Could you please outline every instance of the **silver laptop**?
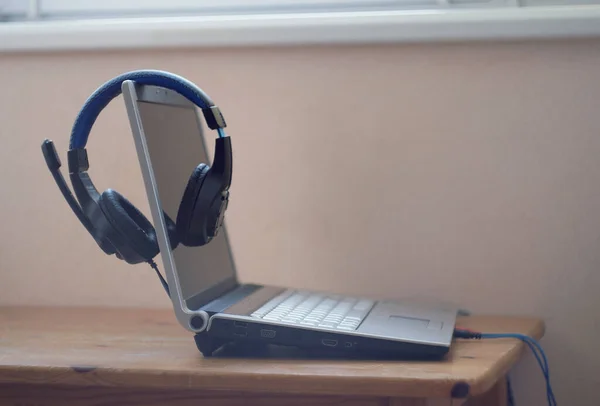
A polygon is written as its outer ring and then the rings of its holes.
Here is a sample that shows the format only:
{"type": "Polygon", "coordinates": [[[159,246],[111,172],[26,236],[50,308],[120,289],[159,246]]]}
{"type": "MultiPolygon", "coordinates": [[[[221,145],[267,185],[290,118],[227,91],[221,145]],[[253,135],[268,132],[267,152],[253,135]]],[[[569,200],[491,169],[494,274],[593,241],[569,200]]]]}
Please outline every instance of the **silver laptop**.
{"type": "Polygon", "coordinates": [[[173,307],[178,320],[183,327],[194,333],[197,346],[205,356],[209,356],[225,344],[239,342],[262,344],[266,343],[347,353],[357,353],[410,358],[440,358],[448,352],[452,338],[457,309],[346,296],[330,292],[318,292],[282,287],[239,283],[225,227],[208,245],[200,247],[179,246],[174,250],[170,249],[162,210],[175,219],[182,195],[192,169],[201,162],[210,163],[196,107],[186,99],[173,91],[153,86],[138,85],[130,81],[125,81],[122,89],[158,239],[173,307]]]}

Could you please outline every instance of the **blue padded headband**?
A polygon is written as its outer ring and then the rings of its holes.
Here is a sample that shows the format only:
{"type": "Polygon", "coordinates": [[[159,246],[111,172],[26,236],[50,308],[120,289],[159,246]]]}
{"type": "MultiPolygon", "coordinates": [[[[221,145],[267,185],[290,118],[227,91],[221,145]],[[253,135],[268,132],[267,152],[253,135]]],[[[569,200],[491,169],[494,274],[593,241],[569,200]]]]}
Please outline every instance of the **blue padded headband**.
{"type": "MultiPolygon", "coordinates": [[[[100,86],[86,101],[78,115],[73,126],[71,134],[69,149],[79,149],[85,147],[93,125],[100,113],[109,103],[113,99],[121,94],[121,86],[124,81],[131,80],[141,84],[159,86],[175,91],[188,99],[205,111],[215,106],[211,99],[199,88],[191,82],[177,75],[167,72],[156,70],[139,70],[125,73],[114,78],[100,86]]],[[[224,123],[216,126],[220,137],[225,136],[223,131],[220,127],[225,127],[224,123]]],[[[216,127],[209,124],[212,129],[216,127]]]]}

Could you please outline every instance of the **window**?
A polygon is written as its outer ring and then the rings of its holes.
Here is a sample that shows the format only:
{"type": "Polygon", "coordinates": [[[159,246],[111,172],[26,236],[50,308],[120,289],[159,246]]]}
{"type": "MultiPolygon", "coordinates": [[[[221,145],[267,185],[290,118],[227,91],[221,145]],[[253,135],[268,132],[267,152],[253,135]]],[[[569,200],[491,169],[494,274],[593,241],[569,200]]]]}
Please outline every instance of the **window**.
{"type": "Polygon", "coordinates": [[[600,0],[169,0],[88,0],[84,1],[74,0],[0,0],[0,19],[4,21],[44,20],[137,17],[174,16],[271,14],[312,12],[310,13],[350,11],[424,10],[523,7],[600,4],[600,0]]]}
{"type": "Polygon", "coordinates": [[[404,42],[526,39],[531,38],[578,38],[600,37],[600,0],[84,0],[0,0],[0,52],[181,47],[256,46],[307,44],[360,44],[404,42]]]}

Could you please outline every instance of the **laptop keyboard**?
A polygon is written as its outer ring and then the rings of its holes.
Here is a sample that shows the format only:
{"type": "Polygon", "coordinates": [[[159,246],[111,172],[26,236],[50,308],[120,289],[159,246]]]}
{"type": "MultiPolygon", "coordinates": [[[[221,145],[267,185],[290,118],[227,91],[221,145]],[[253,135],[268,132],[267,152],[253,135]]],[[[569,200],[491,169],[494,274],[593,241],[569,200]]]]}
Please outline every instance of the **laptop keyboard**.
{"type": "Polygon", "coordinates": [[[287,292],[269,301],[251,314],[252,317],[272,321],[290,323],[298,325],[318,327],[349,331],[356,330],[375,303],[370,300],[311,292],[299,291],[287,292]]]}

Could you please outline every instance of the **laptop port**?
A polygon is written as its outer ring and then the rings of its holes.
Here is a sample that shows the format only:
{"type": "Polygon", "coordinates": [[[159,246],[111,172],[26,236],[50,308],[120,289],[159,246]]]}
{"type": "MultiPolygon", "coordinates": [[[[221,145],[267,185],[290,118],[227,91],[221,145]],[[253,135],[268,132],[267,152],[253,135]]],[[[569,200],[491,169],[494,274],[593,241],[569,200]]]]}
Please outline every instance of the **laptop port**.
{"type": "Polygon", "coordinates": [[[336,347],[338,343],[338,341],[337,340],[329,339],[322,339],[321,341],[324,346],[332,347],[336,347]]]}
{"type": "Polygon", "coordinates": [[[234,324],[235,327],[246,328],[247,328],[248,324],[247,322],[237,321],[235,321],[234,324]]]}
{"type": "Polygon", "coordinates": [[[275,337],[276,336],[276,332],[275,330],[265,329],[261,329],[260,332],[260,336],[263,338],[267,338],[271,339],[275,337]]]}

